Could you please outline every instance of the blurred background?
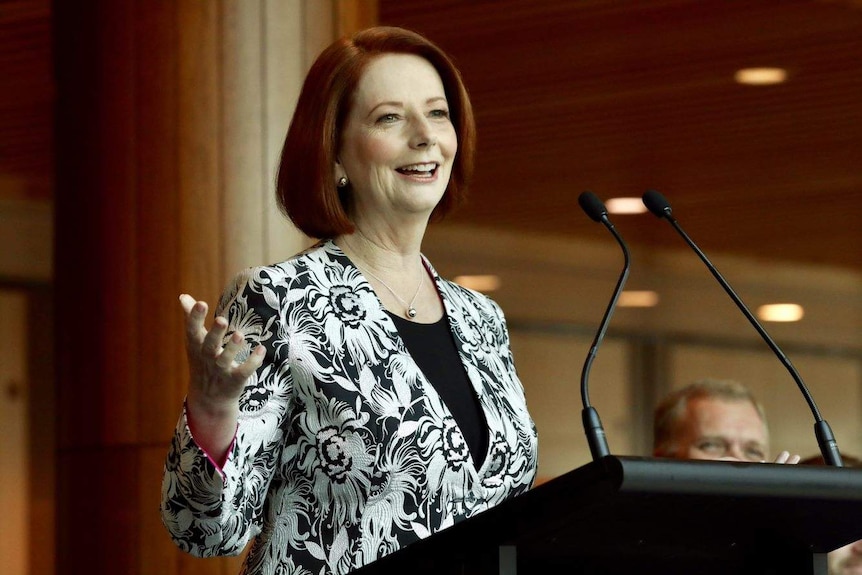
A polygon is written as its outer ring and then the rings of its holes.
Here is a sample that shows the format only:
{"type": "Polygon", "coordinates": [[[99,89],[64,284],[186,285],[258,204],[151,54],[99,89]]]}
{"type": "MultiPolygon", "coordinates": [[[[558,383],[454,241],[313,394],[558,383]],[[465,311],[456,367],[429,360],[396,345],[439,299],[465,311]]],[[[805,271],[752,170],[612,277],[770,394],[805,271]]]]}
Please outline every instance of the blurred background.
{"type": "Polygon", "coordinates": [[[468,204],[445,222],[431,227],[424,250],[441,274],[489,293],[506,311],[515,358],[540,434],[540,480],[550,479],[590,460],[580,421],[580,370],[622,266],[622,254],[608,231],[581,212],[576,197],[590,189],[618,212],[609,216],[632,249],[631,278],[591,372],[591,397],[605,424],[611,450],[616,455],[649,455],[652,407],[667,391],[702,377],[736,378],[752,387],[769,414],[773,446],[807,456],[817,453],[811,412],[790,375],[668,223],[615,202],[656,188],[668,198],[679,221],[755,313],[770,304],[792,304],[796,314],[763,324],[800,372],[845,453],[862,456],[862,2],[851,0],[684,1],[446,0],[2,0],[0,4],[0,323],[5,342],[0,351],[0,554],[5,574],[125,573],[146,574],[237,573],[240,559],[195,560],[175,550],[157,516],[162,464],[184,395],[186,374],[178,293],[215,301],[227,279],[240,268],[283,260],[309,243],[280,216],[271,197],[277,156],[304,73],[320,50],[338,36],[375,23],[411,27],[441,45],[461,70],[475,108],[479,137],[476,177],[468,204]]]}

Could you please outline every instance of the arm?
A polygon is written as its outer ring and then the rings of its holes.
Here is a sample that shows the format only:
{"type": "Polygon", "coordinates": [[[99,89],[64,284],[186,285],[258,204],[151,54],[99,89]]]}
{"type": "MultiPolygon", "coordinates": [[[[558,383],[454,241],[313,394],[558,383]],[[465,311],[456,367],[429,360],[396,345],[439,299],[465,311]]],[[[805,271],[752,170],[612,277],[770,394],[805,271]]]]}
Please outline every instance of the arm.
{"type": "Polygon", "coordinates": [[[264,345],[257,345],[247,359],[241,363],[236,362],[237,354],[245,346],[244,335],[239,331],[235,331],[223,347],[222,343],[228,330],[228,322],[223,316],[216,317],[211,328],[207,330],[204,324],[208,308],[206,302],[194,300],[189,294],[181,294],[180,299],[186,318],[186,347],[190,372],[189,389],[187,399],[187,416],[196,442],[216,461],[223,464],[236,431],[239,410],[238,401],[247,380],[261,366],[265,353],[264,345]]]}
{"type": "Polygon", "coordinates": [[[207,305],[186,295],[180,299],[187,316],[186,328],[190,378],[186,409],[178,422],[166,463],[162,487],[162,520],[175,543],[182,549],[199,557],[240,554],[248,541],[262,531],[261,511],[283,444],[281,424],[289,408],[292,385],[287,370],[276,369],[282,356],[274,352],[278,345],[276,325],[283,299],[273,294],[263,298],[261,290],[272,268],[261,268],[238,277],[234,287],[226,291],[223,317],[218,317],[209,331],[203,328],[207,305]],[[245,399],[261,390],[269,390],[268,405],[271,409],[265,416],[245,399]],[[237,332],[230,335],[228,324],[237,332]]]}

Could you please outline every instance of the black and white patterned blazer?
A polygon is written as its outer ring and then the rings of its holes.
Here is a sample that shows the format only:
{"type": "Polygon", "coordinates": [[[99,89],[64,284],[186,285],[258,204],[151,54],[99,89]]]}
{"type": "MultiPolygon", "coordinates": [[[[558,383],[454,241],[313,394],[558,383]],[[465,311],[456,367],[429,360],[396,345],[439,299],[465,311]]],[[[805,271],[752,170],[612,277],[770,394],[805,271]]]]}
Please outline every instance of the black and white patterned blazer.
{"type": "Polygon", "coordinates": [[[196,444],[182,414],[167,457],[162,490],[161,518],[179,548],[198,556],[236,555],[255,538],[243,569],[244,574],[317,574],[347,572],[530,489],[537,469],[537,436],[513,362],[503,313],[492,299],[440,278],[425,259],[435,280],[461,360],[481,404],[489,430],[488,452],[478,470],[452,415],[409,354],[392,320],[361,273],[332,241],[324,241],[284,263],[246,270],[223,295],[218,312],[227,317],[232,328],[265,345],[268,356],[248,384],[241,399],[237,436],[222,470],[196,444]]]}

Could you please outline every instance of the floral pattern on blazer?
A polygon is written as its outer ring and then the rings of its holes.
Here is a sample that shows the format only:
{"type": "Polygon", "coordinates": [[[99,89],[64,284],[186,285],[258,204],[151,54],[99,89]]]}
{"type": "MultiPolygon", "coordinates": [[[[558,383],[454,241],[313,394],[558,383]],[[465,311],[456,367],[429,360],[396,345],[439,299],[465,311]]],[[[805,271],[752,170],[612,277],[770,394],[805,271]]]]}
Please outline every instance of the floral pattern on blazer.
{"type": "Polygon", "coordinates": [[[163,479],[161,512],[164,523],[178,547],[199,557],[239,554],[254,539],[242,572],[248,574],[336,574],[348,572],[530,489],[537,469],[537,436],[512,359],[504,317],[497,304],[487,297],[440,278],[428,262],[424,260],[435,281],[461,361],[479,399],[489,430],[488,451],[477,469],[456,421],[408,352],[392,321],[361,272],[332,241],[324,241],[283,263],[246,270],[222,296],[218,313],[227,317],[233,330],[242,330],[248,341],[265,344],[268,356],[244,389],[236,438],[223,469],[219,470],[193,440],[184,413],[179,421],[169,451],[163,479]]]}

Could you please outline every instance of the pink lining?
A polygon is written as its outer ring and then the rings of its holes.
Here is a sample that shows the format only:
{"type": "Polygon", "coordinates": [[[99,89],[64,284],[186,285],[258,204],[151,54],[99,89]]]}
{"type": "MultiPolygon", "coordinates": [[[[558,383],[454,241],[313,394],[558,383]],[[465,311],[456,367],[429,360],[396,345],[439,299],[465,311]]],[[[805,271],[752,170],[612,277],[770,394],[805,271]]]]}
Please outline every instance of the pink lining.
{"type": "MultiPolygon", "coordinates": [[[[195,443],[224,479],[225,475],[223,469],[234,447],[239,424],[237,422],[233,438],[221,461],[217,461],[195,440],[195,443]]],[[[184,401],[184,410],[188,429],[193,440],[195,435],[191,415],[186,403],[184,401]]]]}

